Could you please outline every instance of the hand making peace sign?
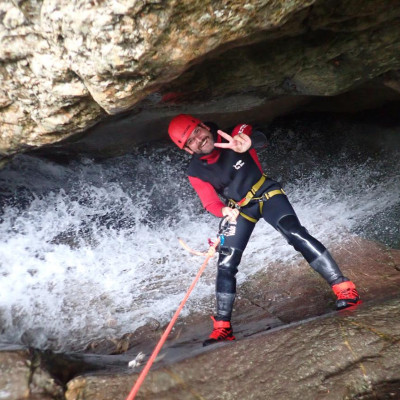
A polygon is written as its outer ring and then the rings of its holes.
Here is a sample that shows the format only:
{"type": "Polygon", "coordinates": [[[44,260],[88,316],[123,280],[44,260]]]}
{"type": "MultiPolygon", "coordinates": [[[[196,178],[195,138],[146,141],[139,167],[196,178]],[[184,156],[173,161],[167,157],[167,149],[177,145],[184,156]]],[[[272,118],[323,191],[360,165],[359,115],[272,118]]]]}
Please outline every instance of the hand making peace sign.
{"type": "Polygon", "coordinates": [[[233,137],[226,133],[218,129],[217,133],[229,142],[227,143],[215,143],[214,146],[216,147],[230,149],[236,152],[241,153],[246,152],[250,148],[252,143],[250,138],[247,134],[240,133],[233,137]]]}

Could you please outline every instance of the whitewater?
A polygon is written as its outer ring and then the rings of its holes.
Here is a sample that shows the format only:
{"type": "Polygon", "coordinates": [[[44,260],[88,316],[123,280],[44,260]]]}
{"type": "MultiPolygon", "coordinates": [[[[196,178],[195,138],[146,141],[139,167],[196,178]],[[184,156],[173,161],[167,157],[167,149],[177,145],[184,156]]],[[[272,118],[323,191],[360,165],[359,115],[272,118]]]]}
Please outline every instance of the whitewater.
{"type": "MultiPolygon", "coordinates": [[[[204,251],[208,248],[207,240],[216,238],[219,220],[203,210],[185,175],[188,156],[166,141],[139,147],[129,154],[105,160],[97,160],[83,155],[64,163],[30,154],[16,156],[0,173],[0,344],[22,344],[59,351],[82,350],[92,340],[108,337],[118,337],[154,320],[164,325],[173,314],[203,260],[186,252],[179,244],[178,238],[182,238],[193,248],[204,251]]],[[[293,129],[276,126],[269,135],[270,144],[259,156],[268,175],[281,182],[303,225],[328,247],[356,234],[398,249],[400,241],[400,128],[387,128],[358,124],[354,126],[342,126],[336,135],[328,138],[318,127],[293,129]]],[[[277,261],[291,266],[302,258],[265,221],[260,221],[244,254],[238,275],[238,284],[277,261]]],[[[216,263],[214,258],[192,294],[183,313],[200,312],[209,315],[213,310],[213,298],[216,263]]]]}

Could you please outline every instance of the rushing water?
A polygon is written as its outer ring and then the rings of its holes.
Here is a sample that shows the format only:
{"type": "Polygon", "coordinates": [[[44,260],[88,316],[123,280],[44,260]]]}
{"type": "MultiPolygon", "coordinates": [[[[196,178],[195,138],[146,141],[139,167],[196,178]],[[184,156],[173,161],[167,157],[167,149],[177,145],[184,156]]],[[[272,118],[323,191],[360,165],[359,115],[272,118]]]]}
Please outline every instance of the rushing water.
{"type": "MultiPolygon", "coordinates": [[[[219,220],[205,212],[185,176],[186,156],[167,142],[140,148],[133,154],[104,161],[82,158],[62,164],[28,155],[18,156],[0,172],[0,342],[19,343],[58,350],[80,350],[88,341],[101,337],[115,337],[134,330],[152,319],[165,323],[177,307],[203,259],[191,255],[180,247],[177,238],[183,237],[191,247],[203,250],[207,249],[207,238],[215,238],[219,220]]],[[[274,125],[271,129],[270,145],[261,155],[262,162],[269,175],[281,181],[301,220],[308,230],[328,246],[343,239],[351,232],[395,247],[399,247],[400,187],[400,128],[385,128],[358,123],[342,123],[332,119],[308,125],[304,119],[285,126],[274,125]]],[[[275,261],[294,262],[300,258],[278,233],[260,221],[245,254],[238,277],[239,283],[275,261]]],[[[213,261],[190,298],[184,313],[194,310],[208,313],[212,308],[211,298],[214,290],[215,261],[213,261]]]]}

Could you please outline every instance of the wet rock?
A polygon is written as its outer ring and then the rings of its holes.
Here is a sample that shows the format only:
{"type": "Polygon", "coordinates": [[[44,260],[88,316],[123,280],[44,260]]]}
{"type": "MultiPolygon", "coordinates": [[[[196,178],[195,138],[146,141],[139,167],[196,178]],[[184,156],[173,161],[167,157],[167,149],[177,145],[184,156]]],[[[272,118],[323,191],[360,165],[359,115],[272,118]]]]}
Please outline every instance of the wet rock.
{"type": "MultiPolygon", "coordinates": [[[[139,393],[137,399],[229,399],[250,398],[255,399],[276,398],[297,399],[300,392],[302,398],[336,399],[348,399],[371,398],[378,392],[387,396],[398,391],[400,379],[400,298],[373,304],[364,305],[355,310],[341,312],[328,316],[294,324],[221,346],[216,346],[205,354],[150,372],[139,393]]],[[[68,400],[87,400],[124,399],[137,378],[132,375],[114,375],[110,376],[91,376],[79,377],[69,382],[66,394],[68,400]]]]}
{"type": "Polygon", "coordinates": [[[37,353],[30,350],[24,349],[15,350],[9,349],[0,351],[0,398],[7,400],[17,400],[21,399],[38,400],[59,400],[63,399],[63,390],[61,386],[55,382],[51,376],[40,364],[40,358],[37,353]]]}
{"type": "MultiPolygon", "coordinates": [[[[279,264],[270,265],[265,272],[261,272],[243,284],[240,289],[240,296],[245,298],[253,304],[258,304],[262,310],[286,323],[297,321],[310,317],[327,313],[334,308],[334,297],[330,288],[326,283],[300,256],[297,264],[290,266],[279,264]]],[[[330,250],[345,276],[355,282],[363,301],[373,301],[397,294],[400,283],[400,275],[395,266],[399,264],[400,250],[390,249],[379,243],[362,239],[356,236],[349,236],[344,242],[330,250]]],[[[242,313],[240,302],[236,307],[239,315],[242,313]]]]}
{"type": "MultiPolygon", "coordinates": [[[[398,294],[400,275],[394,266],[399,263],[400,251],[357,237],[349,237],[347,241],[330,250],[347,276],[356,282],[364,303],[356,309],[334,312],[334,296],[328,285],[308,266],[302,262],[297,265],[273,265],[239,287],[233,320],[235,334],[239,341],[225,345],[203,348],[200,343],[209,333],[211,325],[207,318],[194,315],[179,321],[144,384],[137,398],[148,399],[225,399],[249,398],[256,399],[275,398],[296,399],[301,392],[303,398],[348,399],[397,398],[390,395],[400,390],[400,346],[400,301],[398,294]]],[[[137,378],[123,373],[95,376],[88,374],[75,378],[68,383],[67,399],[103,399],[102,388],[115,399],[125,398],[137,378]]],[[[140,350],[149,355],[153,347],[145,340],[135,348],[135,354],[140,350]]],[[[124,359],[135,357],[129,350],[124,359]]],[[[152,338],[154,347],[157,338],[152,338]]]]}
{"type": "Polygon", "coordinates": [[[119,354],[127,352],[131,348],[137,345],[142,344],[150,339],[156,339],[159,333],[160,323],[155,319],[151,318],[146,324],[140,327],[132,333],[125,333],[122,337],[118,338],[102,339],[89,343],[85,350],[85,353],[96,354],[119,354]]]}

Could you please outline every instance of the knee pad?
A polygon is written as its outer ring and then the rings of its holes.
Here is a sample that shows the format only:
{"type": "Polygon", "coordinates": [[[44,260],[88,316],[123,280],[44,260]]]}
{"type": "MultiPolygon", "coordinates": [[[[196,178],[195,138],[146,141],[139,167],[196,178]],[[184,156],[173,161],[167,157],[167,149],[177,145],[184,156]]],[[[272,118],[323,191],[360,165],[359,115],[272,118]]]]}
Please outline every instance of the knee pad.
{"type": "Polygon", "coordinates": [[[219,259],[218,264],[218,271],[216,285],[216,291],[220,293],[236,293],[236,280],[235,276],[238,271],[237,268],[241,260],[242,255],[243,251],[235,248],[225,247],[221,247],[219,259]]]}
{"type": "Polygon", "coordinates": [[[223,247],[223,245],[220,249],[220,253],[218,263],[218,269],[228,271],[235,276],[238,271],[237,267],[240,263],[243,251],[232,247],[223,247]]]}
{"type": "Polygon", "coordinates": [[[284,237],[285,237],[289,244],[293,246],[298,251],[297,247],[301,247],[301,242],[308,234],[307,230],[301,225],[298,219],[295,215],[286,215],[279,220],[277,224],[277,228],[284,237]]]}
{"type": "Polygon", "coordinates": [[[310,263],[322,254],[326,249],[320,242],[310,235],[306,229],[301,225],[298,219],[295,215],[286,215],[279,220],[277,224],[277,228],[280,233],[285,237],[289,244],[293,246],[297,251],[301,252],[305,259],[310,263]]]}

